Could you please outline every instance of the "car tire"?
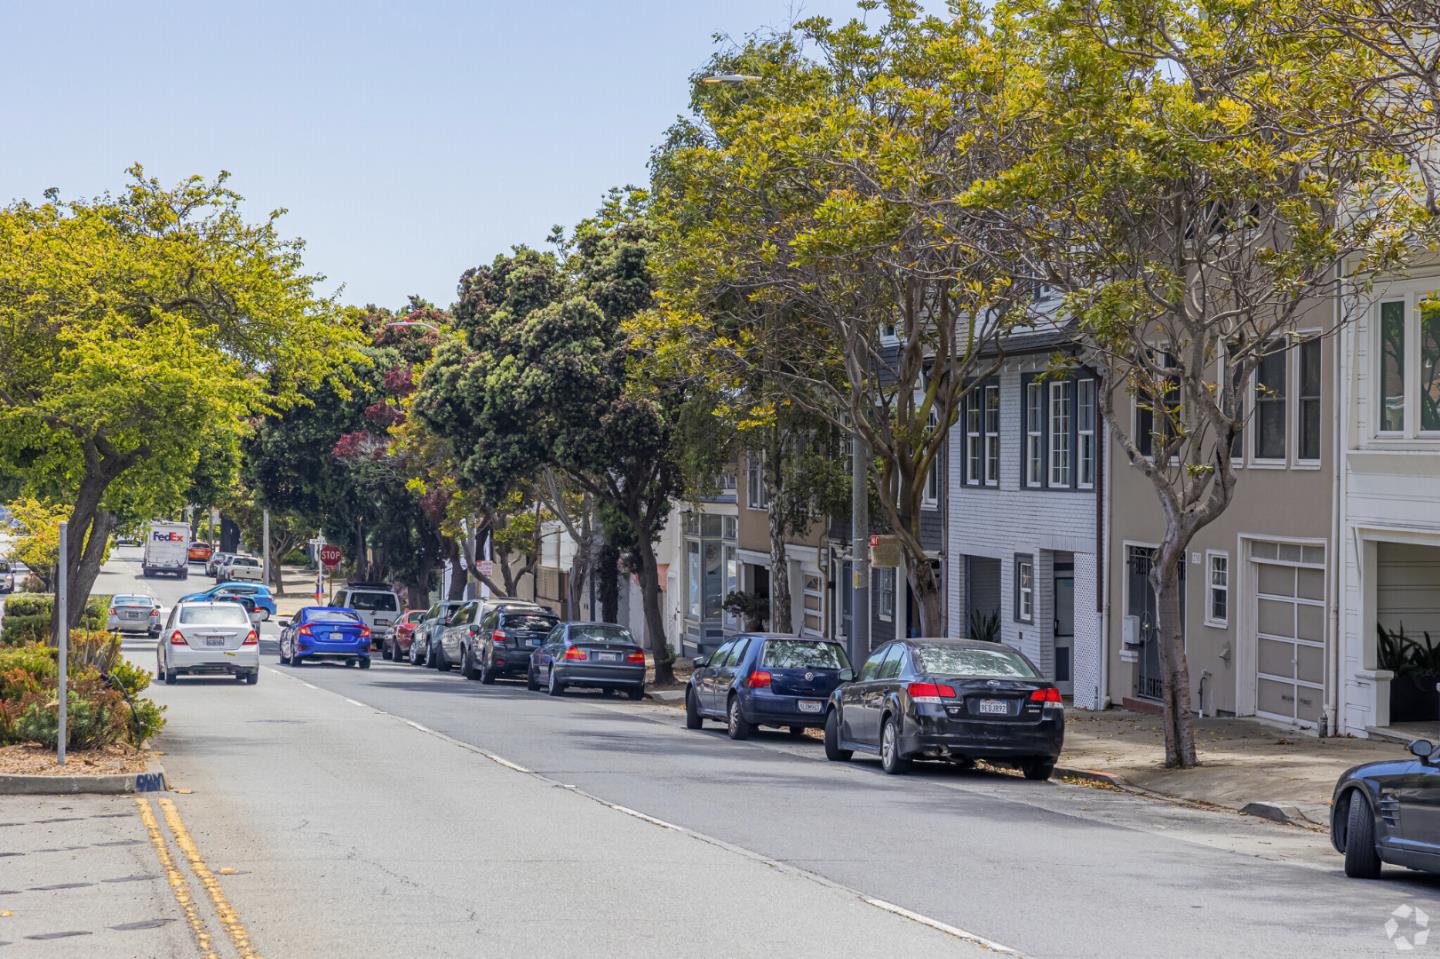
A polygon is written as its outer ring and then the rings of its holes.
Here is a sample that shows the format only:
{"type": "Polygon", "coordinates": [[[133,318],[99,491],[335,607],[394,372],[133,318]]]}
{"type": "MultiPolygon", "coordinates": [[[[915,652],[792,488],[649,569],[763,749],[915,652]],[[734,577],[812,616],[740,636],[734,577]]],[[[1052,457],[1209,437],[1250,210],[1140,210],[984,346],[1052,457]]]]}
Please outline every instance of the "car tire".
{"type": "Polygon", "coordinates": [[[167,668],[164,674],[164,683],[167,685],[176,685],[179,676],[175,670],[167,668]]]}
{"type": "Polygon", "coordinates": [[[472,680],[478,678],[478,674],[475,670],[473,662],[473,658],[470,649],[466,648],[462,650],[462,655],[460,667],[460,672],[463,677],[468,680],[472,680]]]}
{"type": "Polygon", "coordinates": [[[748,738],[753,731],[753,726],[742,717],[738,696],[731,695],[727,711],[727,733],[732,740],[743,740],[748,738]]]}
{"type": "Polygon", "coordinates": [[[393,658],[391,648],[388,642],[383,642],[381,648],[381,656],[384,661],[391,661],[393,658]]]}
{"type": "Polygon", "coordinates": [[[290,655],[286,652],[286,648],[283,638],[280,642],[278,656],[280,664],[285,665],[290,665],[290,655]]]}
{"type": "Polygon", "coordinates": [[[1033,781],[1046,781],[1050,779],[1055,767],[1055,760],[1045,757],[1038,757],[1024,761],[1019,765],[1025,779],[1033,781]]]}
{"type": "Polygon", "coordinates": [[[909,760],[901,755],[900,748],[901,741],[899,720],[893,715],[887,715],[882,723],[881,762],[884,772],[891,775],[899,775],[908,771],[911,764],[909,760]]]}
{"type": "Polygon", "coordinates": [[[853,750],[841,748],[839,744],[839,717],[838,710],[832,708],[827,714],[824,729],[824,749],[827,760],[837,762],[847,762],[853,757],[853,750]]]}
{"type": "Polygon", "coordinates": [[[303,660],[298,651],[292,649],[290,660],[290,665],[293,667],[298,668],[303,665],[303,660]]]}
{"type": "Polygon", "coordinates": [[[486,665],[483,660],[478,674],[481,683],[485,685],[494,685],[496,678],[496,673],[493,663],[486,665]]]}
{"type": "Polygon", "coordinates": [[[1368,799],[1361,791],[1351,791],[1346,822],[1346,836],[1344,858],[1344,872],[1350,878],[1373,879],[1380,878],[1381,862],[1376,849],[1374,819],[1368,799]]]}
{"type": "Polygon", "coordinates": [[[645,692],[643,685],[630,688],[627,692],[630,700],[635,701],[640,701],[644,698],[645,692]]]}
{"type": "Polygon", "coordinates": [[[424,667],[433,669],[438,668],[435,656],[435,649],[432,643],[427,642],[425,650],[424,667]]]}
{"type": "Polygon", "coordinates": [[[451,672],[453,665],[449,661],[445,654],[443,646],[436,651],[436,669],[441,672],[451,672]]]}
{"type": "Polygon", "coordinates": [[[259,672],[258,668],[248,672],[245,677],[245,683],[249,685],[256,685],[258,681],[259,672]]]}
{"type": "Polygon", "coordinates": [[[686,728],[694,730],[703,728],[703,717],[700,711],[692,688],[687,687],[685,696],[686,728]]]}
{"type": "Polygon", "coordinates": [[[360,669],[365,670],[371,668],[371,657],[363,657],[358,660],[358,665],[360,669]]]}
{"type": "Polygon", "coordinates": [[[552,666],[548,679],[547,689],[548,695],[556,697],[563,696],[565,689],[564,683],[557,681],[554,671],[552,666]]]}
{"type": "Polygon", "coordinates": [[[540,690],[540,686],[533,669],[527,670],[527,689],[532,692],[540,690]]]}

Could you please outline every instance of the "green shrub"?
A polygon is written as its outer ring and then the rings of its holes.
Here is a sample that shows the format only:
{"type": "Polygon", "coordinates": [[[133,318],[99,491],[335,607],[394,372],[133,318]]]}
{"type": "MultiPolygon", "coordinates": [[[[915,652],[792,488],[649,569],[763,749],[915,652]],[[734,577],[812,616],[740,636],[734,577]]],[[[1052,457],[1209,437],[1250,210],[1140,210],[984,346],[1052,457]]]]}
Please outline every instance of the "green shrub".
{"type": "Polygon", "coordinates": [[[52,614],[54,599],[53,595],[44,593],[14,593],[3,603],[6,616],[24,616],[43,615],[48,616],[52,614]]]}
{"type": "Polygon", "coordinates": [[[15,646],[31,643],[49,643],[51,636],[51,614],[47,613],[34,615],[7,614],[3,620],[3,628],[0,628],[0,646],[15,646]]]}
{"type": "Polygon", "coordinates": [[[151,681],[151,673],[148,669],[135,665],[126,659],[118,659],[108,673],[123,687],[126,693],[133,697],[147,689],[151,681]]]}
{"type": "MultiPolygon", "coordinates": [[[[67,732],[67,748],[78,750],[101,748],[128,738],[128,709],[119,693],[100,684],[98,680],[88,680],[68,691],[67,732]]],[[[14,724],[14,734],[17,741],[33,743],[49,748],[55,748],[58,736],[58,702],[52,697],[30,699],[14,724]]]]}
{"type": "MultiPolygon", "coordinates": [[[[79,633],[74,657],[68,663],[72,679],[69,691],[68,747],[76,749],[98,748],[124,739],[139,747],[164,728],[163,708],[138,694],[149,686],[149,672],[118,657],[118,638],[106,633],[79,633]],[[108,668],[108,681],[101,678],[101,667],[108,668]]],[[[58,650],[43,644],[0,649],[0,745],[28,742],[54,748],[58,723],[56,692],[58,650]]]]}
{"type": "Polygon", "coordinates": [[[137,748],[144,745],[149,739],[161,732],[165,724],[164,707],[147,698],[133,699],[134,707],[134,714],[126,730],[131,744],[137,748]]]}
{"type": "Polygon", "coordinates": [[[58,671],[57,649],[32,644],[24,646],[0,649],[0,702],[16,702],[28,695],[40,692],[46,688],[54,688],[58,671]]]}

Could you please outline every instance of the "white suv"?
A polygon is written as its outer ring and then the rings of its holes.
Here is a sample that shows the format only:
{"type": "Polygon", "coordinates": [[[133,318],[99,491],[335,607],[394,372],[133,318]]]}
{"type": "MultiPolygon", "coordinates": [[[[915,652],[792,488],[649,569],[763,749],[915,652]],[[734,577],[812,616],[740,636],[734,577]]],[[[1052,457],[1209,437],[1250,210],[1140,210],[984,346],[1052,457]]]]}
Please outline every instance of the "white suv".
{"type": "Polygon", "coordinates": [[[330,605],[354,610],[371,630],[372,642],[382,645],[404,612],[399,597],[386,583],[350,583],[336,591],[331,600],[330,605]]]}
{"type": "Polygon", "coordinates": [[[217,582],[237,582],[242,581],[261,582],[263,575],[263,564],[258,558],[240,555],[236,555],[228,558],[217,568],[216,575],[217,582]]]}

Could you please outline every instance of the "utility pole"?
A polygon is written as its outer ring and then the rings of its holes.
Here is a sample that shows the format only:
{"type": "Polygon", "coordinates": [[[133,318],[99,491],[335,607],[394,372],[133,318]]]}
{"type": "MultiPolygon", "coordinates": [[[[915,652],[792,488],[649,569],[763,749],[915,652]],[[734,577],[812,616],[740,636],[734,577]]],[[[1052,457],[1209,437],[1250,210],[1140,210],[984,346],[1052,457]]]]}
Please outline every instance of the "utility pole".
{"type": "Polygon", "coordinates": [[[264,581],[268,587],[275,585],[272,579],[270,526],[270,513],[266,508],[262,513],[262,529],[263,575],[264,581]]]}
{"type": "Polygon", "coordinates": [[[56,602],[58,611],[56,640],[58,649],[58,697],[57,764],[64,767],[66,756],[68,705],[67,676],[68,640],[68,521],[61,521],[59,525],[59,545],[56,602]]]}
{"type": "Polygon", "coordinates": [[[868,557],[869,541],[868,488],[868,445],[857,428],[852,437],[852,579],[851,626],[849,640],[851,662],[857,665],[869,655],[869,593],[870,571],[868,557]]]}

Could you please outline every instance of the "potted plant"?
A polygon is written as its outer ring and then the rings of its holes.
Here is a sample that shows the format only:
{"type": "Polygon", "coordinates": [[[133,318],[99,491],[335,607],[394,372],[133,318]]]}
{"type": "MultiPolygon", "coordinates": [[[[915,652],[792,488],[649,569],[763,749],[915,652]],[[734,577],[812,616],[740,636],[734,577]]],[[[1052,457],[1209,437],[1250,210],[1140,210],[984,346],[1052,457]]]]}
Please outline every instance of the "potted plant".
{"type": "Polygon", "coordinates": [[[1388,630],[1382,625],[1378,626],[1377,666],[1395,673],[1390,685],[1390,719],[1392,723],[1412,721],[1440,721],[1440,692],[1436,689],[1440,680],[1440,650],[1427,631],[1422,632],[1423,641],[1407,636],[1403,624],[1396,630],[1388,630]]]}
{"type": "Polygon", "coordinates": [[[741,618],[744,623],[744,629],[749,632],[761,631],[769,614],[769,604],[767,599],[745,591],[731,591],[722,602],[722,609],[741,618]]]}

